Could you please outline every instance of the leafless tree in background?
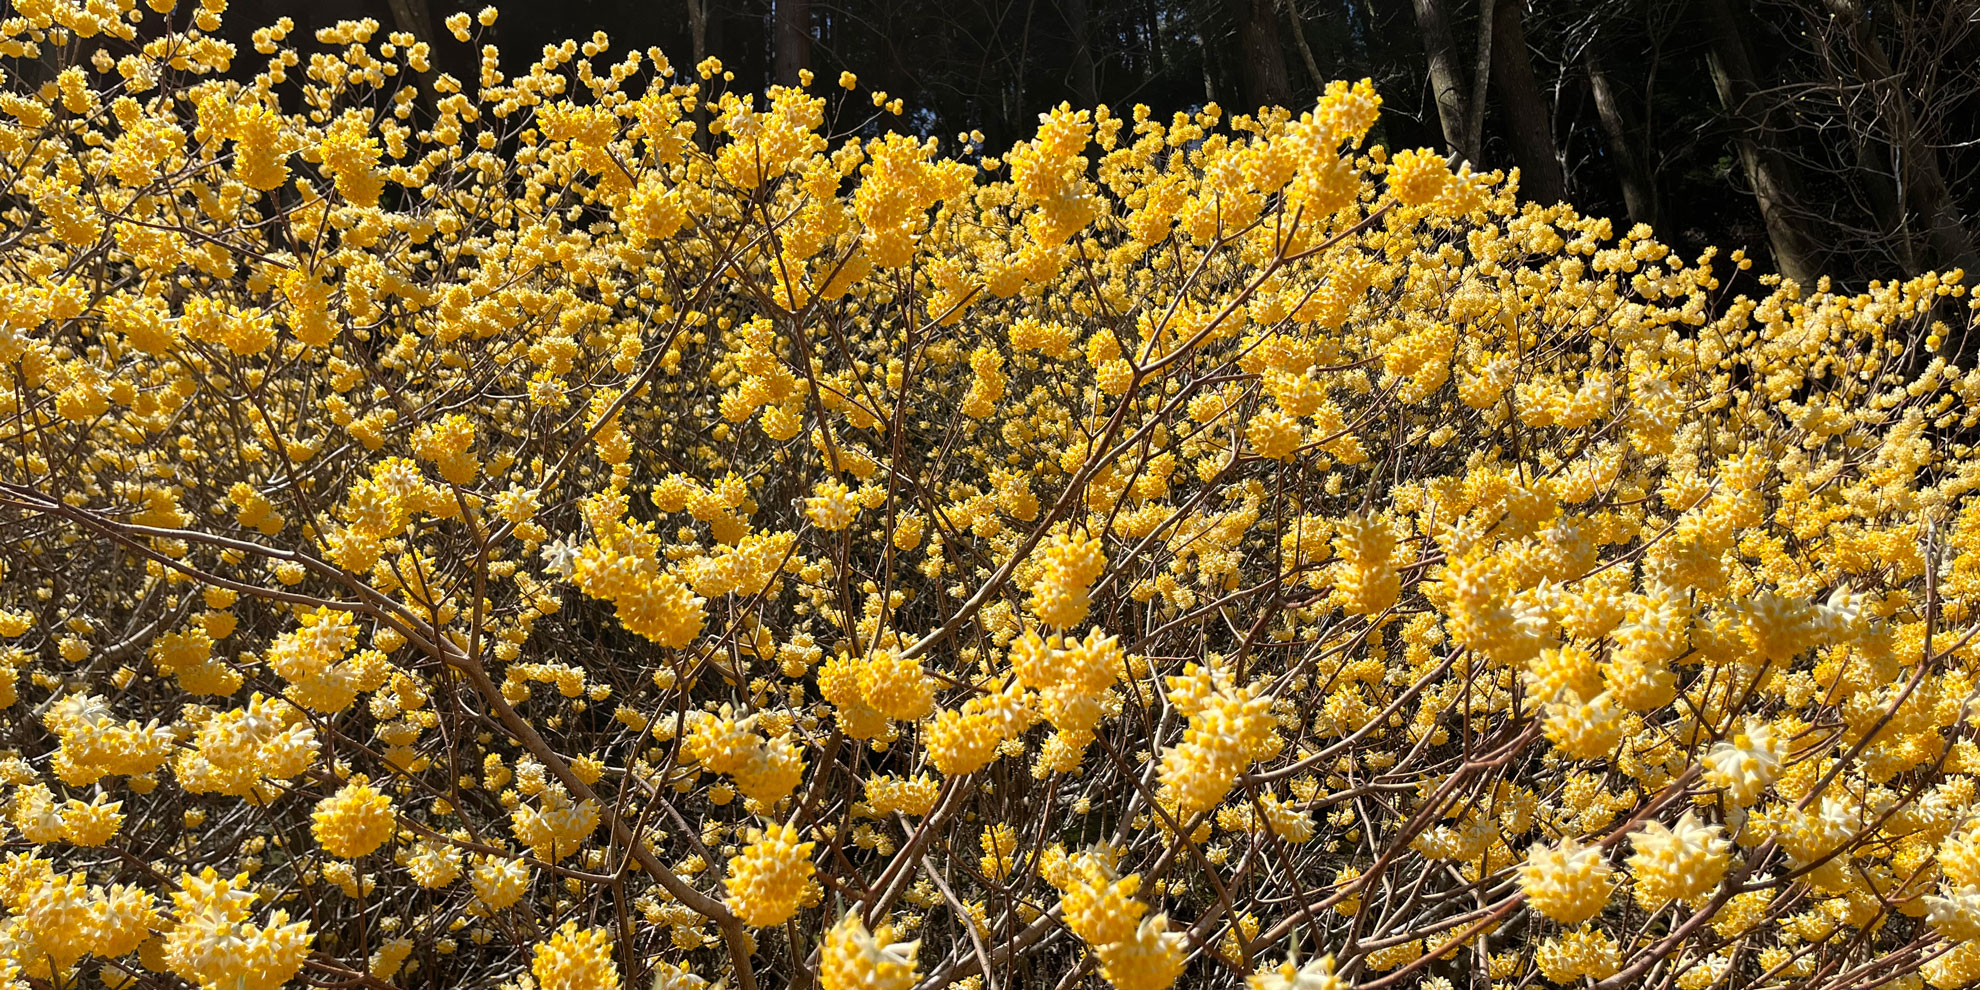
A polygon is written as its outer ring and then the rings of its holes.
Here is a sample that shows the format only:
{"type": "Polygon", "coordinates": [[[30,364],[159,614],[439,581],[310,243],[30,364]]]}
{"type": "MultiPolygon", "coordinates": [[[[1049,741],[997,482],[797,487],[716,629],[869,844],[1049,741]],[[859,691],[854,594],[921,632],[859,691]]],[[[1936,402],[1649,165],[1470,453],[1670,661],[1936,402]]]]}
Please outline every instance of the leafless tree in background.
{"type": "Polygon", "coordinates": [[[1845,193],[1801,205],[1809,223],[1822,232],[1833,259],[1827,267],[1858,267],[1910,274],[1956,266],[1980,276],[1980,255],[1975,248],[1976,169],[1980,169],[1974,113],[1980,109],[1980,72],[1973,61],[1980,5],[1972,0],[1867,4],[1860,0],[1778,0],[1764,9],[1774,20],[1800,24],[1802,31],[1785,33],[1804,45],[1797,61],[1807,67],[1806,78],[1784,80],[1770,96],[1786,112],[1775,119],[1797,131],[1795,145],[1807,158],[1806,170],[1821,173],[1824,184],[1845,193]]]}
{"type": "MultiPolygon", "coordinates": [[[[1688,251],[1714,244],[1744,247],[1767,269],[1808,281],[1823,273],[1850,285],[1953,265],[1980,272],[1980,0],[589,0],[505,5],[501,22],[507,73],[524,70],[541,40],[606,33],[623,48],[660,47],[683,69],[717,55],[745,92],[815,71],[842,124],[868,134],[891,128],[944,137],[980,129],[986,153],[1032,135],[1040,112],[1058,104],[1148,105],[1158,118],[1216,101],[1235,114],[1269,103],[1302,110],[1334,79],[1374,78],[1387,110],[1372,141],[1393,148],[1433,146],[1485,170],[1518,166],[1528,196],[1655,227],[1659,236],[1688,251]],[[908,111],[898,117],[873,110],[869,89],[901,97],[908,111]],[[830,84],[844,68],[858,73],[862,91],[846,94],[830,84]]],[[[289,16],[303,36],[360,17],[437,39],[436,65],[462,79],[476,72],[477,51],[444,38],[434,0],[231,0],[226,39],[247,53],[251,28],[289,16]]]]}

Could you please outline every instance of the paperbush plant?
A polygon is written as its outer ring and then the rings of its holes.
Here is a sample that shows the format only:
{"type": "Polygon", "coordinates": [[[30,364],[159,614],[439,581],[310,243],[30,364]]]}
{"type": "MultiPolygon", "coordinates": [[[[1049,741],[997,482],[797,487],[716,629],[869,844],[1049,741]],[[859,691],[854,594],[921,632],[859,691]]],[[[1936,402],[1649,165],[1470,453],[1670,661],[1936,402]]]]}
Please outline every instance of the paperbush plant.
{"type": "MultiPolygon", "coordinates": [[[[1519,198],[1516,179],[1366,142],[1381,103],[1369,82],[1332,84],[1314,106],[1239,114],[1058,107],[1009,150],[887,131],[902,103],[856,81],[740,93],[714,58],[683,72],[659,53],[564,41],[516,78],[484,46],[475,79],[436,72],[429,42],[358,20],[299,39],[283,20],[239,52],[216,36],[225,0],[15,0],[0,29],[0,809],[0,985],[11,987],[755,987],[1360,986],[1956,987],[1980,976],[1980,830],[1974,823],[1980,456],[1970,447],[1980,376],[1945,356],[1973,319],[1960,272],[1843,292],[1752,273],[1741,253],[1681,258],[1651,233],[1519,198]]],[[[457,44],[496,21],[493,9],[446,20],[457,44]]]]}

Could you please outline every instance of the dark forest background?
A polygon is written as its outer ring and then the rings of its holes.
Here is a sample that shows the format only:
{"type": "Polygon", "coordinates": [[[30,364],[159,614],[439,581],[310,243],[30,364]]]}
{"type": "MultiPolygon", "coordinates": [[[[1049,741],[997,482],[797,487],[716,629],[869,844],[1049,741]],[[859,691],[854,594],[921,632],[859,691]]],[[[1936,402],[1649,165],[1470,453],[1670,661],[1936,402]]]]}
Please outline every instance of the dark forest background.
{"type": "MultiPolygon", "coordinates": [[[[1686,250],[1741,247],[1804,282],[1827,273],[1848,285],[1954,266],[1980,271],[1980,0],[892,0],[510,0],[488,39],[503,46],[506,73],[524,72],[546,43],[608,32],[615,51],[659,45],[681,69],[716,54],[746,91],[815,71],[818,91],[833,95],[841,129],[891,127],[946,137],[978,129],[992,151],[1031,134],[1039,112],[1058,103],[1146,105],[1162,116],[1215,101],[1234,114],[1265,104],[1308,105],[1328,79],[1373,77],[1387,109],[1376,139],[1393,147],[1434,146],[1486,168],[1518,166],[1530,197],[1655,226],[1662,238],[1686,250]],[[871,89],[905,99],[902,116],[873,115],[871,89]],[[860,92],[844,95],[833,83],[842,69],[859,74],[860,92]]],[[[248,51],[247,32],[286,15],[307,31],[362,16],[435,40],[440,66],[470,78],[471,49],[450,40],[440,22],[456,8],[444,0],[234,0],[224,30],[248,51]]]]}

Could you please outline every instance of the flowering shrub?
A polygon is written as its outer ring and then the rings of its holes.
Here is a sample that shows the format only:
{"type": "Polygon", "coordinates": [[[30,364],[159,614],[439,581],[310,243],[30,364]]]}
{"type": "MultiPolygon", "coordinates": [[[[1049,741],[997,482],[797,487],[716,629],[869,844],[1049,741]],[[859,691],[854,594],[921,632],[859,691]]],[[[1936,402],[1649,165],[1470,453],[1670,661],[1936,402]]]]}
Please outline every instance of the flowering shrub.
{"type": "MultiPolygon", "coordinates": [[[[18,0],[0,27],[0,565],[0,723],[5,733],[0,985],[682,987],[1235,986],[1290,988],[1555,984],[1954,987],[1980,977],[1980,751],[1973,738],[1980,589],[1980,376],[1933,354],[1972,320],[1957,274],[1840,293],[1759,277],[1760,299],[1725,290],[1742,256],[1678,258],[1648,232],[1517,199],[1515,181],[1364,143],[1380,104],[1369,83],[1334,84],[1310,110],[1157,115],[1059,108],[1000,159],[901,135],[845,136],[809,87],[737,94],[714,59],[682,74],[662,56],[565,41],[516,79],[484,48],[477,80],[434,73],[427,42],[354,21],[296,40],[285,22],[256,33],[252,83],[214,34],[224,2],[18,0]]],[[[461,42],[496,15],[448,19],[461,42]]]]}

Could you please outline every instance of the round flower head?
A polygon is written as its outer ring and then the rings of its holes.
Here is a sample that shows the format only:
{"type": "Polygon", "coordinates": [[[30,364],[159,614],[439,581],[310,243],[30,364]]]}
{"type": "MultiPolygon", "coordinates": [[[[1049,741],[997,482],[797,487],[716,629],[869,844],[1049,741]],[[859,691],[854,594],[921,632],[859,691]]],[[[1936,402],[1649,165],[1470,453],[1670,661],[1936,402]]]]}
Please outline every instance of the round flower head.
{"type": "Polygon", "coordinates": [[[1290,959],[1273,966],[1264,965],[1247,977],[1247,990],[1348,990],[1348,984],[1334,973],[1335,961],[1331,954],[1308,960],[1303,966],[1290,959]]]}
{"type": "Polygon", "coordinates": [[[1117,990],[1167,990],[1180,976],[1184,967],[1183,933],[1170,931],[1166,915],[1158,914],[1142,920],[1129,937],[1119,941],[1101,944],[1095,950],[1101,961],[1100,974],[1117,990]]]}
{"type": "Polygon", "coordinates": [[[1611,890],[1611,870],[1599,847],[1584,846],[1571,837],[1554,847],[1536,843],[1519,869],[1520,888],[1531,908],[1561,924],[1575,924],[1596,916],[1607,904],[1611,890]]]}
{"type": "Polygon", "coordinates": [[[529,866],[520,860],[493,856],[483,856],[470,873],[470,882],[477,899],[489,909],[497,911],[508,909],[521,899],[528,889],[530,875],[529,866]]]}
{"type": "Polygon", "coordinates": [[[809,858],[814,842],[797,842],[798,834],[788,826],[774,826],[752,831],[749,846],[730,860],[726,885],[730,907],[745,923],[758,928],[774,927],[789,919],[816,888],[811,879],[814,868],[809,858]]]}
{"type": "Polygon", "coordinates": [[[1693,812],[1687,811],[1673,827],[1652,821],[1631,836],[1634,851],[1628,860],[1634,882],[1634,895],[1639,904],[1651,909],[1659,908],[1675,900],[1692,900],[1703,896],[1719,884],[1730,864],[1729,843],[1719,826],[1699,823],[1693,812]]]}
{"type": "Polygon", "coordinates": [[[1928,895],[1923,898],[1927,909],[1926,919],[1933,929],[1948,939],[1963,942],[1980,938],[1980,887],[1969,885],[1955,888],[1942,884],[1939,895],[1928,895]]]}
{"type": "Polygon", "coordinates": [[[603,928],[580,929],[575,922],[566,922],[551,939],[536,946],[530,970],[543,990],[614,990],[621,982],[610,936],[603,928]]]}
{"type": "Polygon", "coordinates": [[[818,976],[822,990],[910,990],[918,981],[916,956],[921,941],[895,942],[885,925],[878,934],[868,932],[857,910],[846,913],[828,932],[820,952],[818,976]]]}
{"type": "Polygon", "coordinates": [[[396,820],[391,799],[362,780],[354,780],[317,803],[313,816],[312,830],[319,843],[332,855],[347,859],[361,858],[385,843],[394,832],[396,820]]]}
{"type": "Polygon", "coordinates": [[[1743,730],[1732,737],[1715,744],[1705,757],[1705,779],[1712,785],[1725,788],[1728,796],[1737,806],[1751,806],[1778,777],[1787,747],[1787,739],[1767,723],[1751,718],[1743,730]]]}

